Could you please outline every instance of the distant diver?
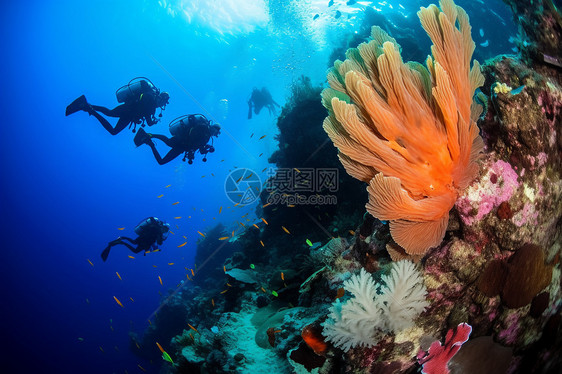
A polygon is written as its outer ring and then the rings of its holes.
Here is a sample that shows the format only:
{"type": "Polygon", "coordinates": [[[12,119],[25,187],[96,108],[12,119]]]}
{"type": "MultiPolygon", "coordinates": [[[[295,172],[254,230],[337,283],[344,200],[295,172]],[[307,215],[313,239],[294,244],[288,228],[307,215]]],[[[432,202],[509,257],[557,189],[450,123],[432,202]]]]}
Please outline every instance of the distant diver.
{"type": "Polygon", "coordinates": [[[144,220],[135,227],[134,232],[139,236],[135,239],[122,236],[108,243],[108,245],[101,254],[101,258],[105,262],[109,255],[110,250],[113,246],[121,244],[124,245],[134,253],[145,252],[152,250],[157,250],[157,244],[161,245],[168,236],[170,229],[170,225],[167,223],[155,217],[149,217],[144,220]],[[129,241],[131,244],[127,243],[125,240],[129,241]]]}
{"type": "Polygon", "coordinates": [[[197,151],[203,156],[203,162],[205,162],[207,153],[211,153],[215,151],[213,144],[213,137],[219,137],[221,128],[219,124],[213,124],[204,116],[200,114],[193,114],[179,117],[172,121],[169,126],[169,131],[173,137],[169,138],[163,135],[146,133],[141,127],[133,139],[137,147],[143,144],[149,145],[158,164],[163,165],[173,160],[183,152],[184,154],[183,162],[187,159],[189,164],[193,163],[194,156],[197,151]],[[167,146],[171,148],[166,155],[162,158],[156,148],[152,139],[158,139],[163,141],[167,146]]]}
{"type": "Polygon", "coordinates": [[[103,106],[91,105],[87,102],[86,98],[83,94],[66,107],[66,116],[81,111],[85,111],[96,118],[110,134],[115,135],[119,133],[128,126],[132,126],[135,133],[137,125],[145,126],[145,122],[149,127],[155,124],[160,120],[155,116],[156,108],[162,108],[158,117],[162,117],[162,113],[169,100],[169,94],[166,92],[161,92],[148,78],[138,77],[131,80],[128,84],[123,86],[116,91],[117,102],[122,103],[113,109],[109,109],[103,106]],[[112,127],[108,120],[101,116],[99,112],[109,117],[118,117],[119,119],[115,127],[112,127]]]}
{"type": "Polygon", "coordinates": [[[254,88],[248,101],[249,110],[248,113],[248,119],[252,119],[252,109],[257,116],[263,107],[267,107],[271,116],[277,113],[275,107],[281,107],[273,99],[270,92],[264,87],[260,90],[261,89],[254,88]]]}

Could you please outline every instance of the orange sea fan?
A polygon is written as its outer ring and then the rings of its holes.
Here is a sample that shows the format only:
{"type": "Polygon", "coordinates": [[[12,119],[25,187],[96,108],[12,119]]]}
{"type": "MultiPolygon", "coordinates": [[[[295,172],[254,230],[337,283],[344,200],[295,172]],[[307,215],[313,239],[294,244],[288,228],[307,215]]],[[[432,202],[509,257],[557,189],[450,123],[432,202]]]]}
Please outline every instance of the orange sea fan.
{"type": "Polygon", "coordinates": [[[372,28],[372,40],[347,51],[345,62],[336,61],[328,76],[330,87],[322,92],[324,106],[328,109],[329,115],[324,122],[324,129],[339,150],[339,158],[349,174],[368,183],[369,201],[366,207],[371,214],[381,220],[389,220],[392,238],[410,254],[419,255],[441,242],[444,236],[450,211],[458,196],[458,191],[464,189],[473,179],[478,169],[476,159],[484,147],[475,122],[482,108],[473,101],[474,90],[485,82],[477,60],[470,69],[470,62],[475,45],[470,34],[471,29],[467,14],[451,0],[442,0],[440,4],[441,10],[434,4],[417,12],[421,23],[433,42],[432,51],[426,62],[427,68],[416,62],[403,63],[397,42],[378,27],[372,28]]]}

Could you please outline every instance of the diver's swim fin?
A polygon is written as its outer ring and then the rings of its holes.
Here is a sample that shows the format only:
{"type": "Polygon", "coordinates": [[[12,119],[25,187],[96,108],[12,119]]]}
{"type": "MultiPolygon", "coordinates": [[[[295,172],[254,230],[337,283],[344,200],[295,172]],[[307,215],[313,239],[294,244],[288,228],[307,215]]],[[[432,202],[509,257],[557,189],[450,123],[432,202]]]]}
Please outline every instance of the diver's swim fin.
{"type": "Polygon", "coordinates": [[[65,116],[66,115],[67,116],[76,112],[86,109],[88,103],[87,102],[85,95],[82,95],[75,100],[69,105],[66,108],[65,116]]]}
{"type": "Polygon", "coordinates": [[[140,128],[139,128],[134,138],[134,142],[137,147],[138,147],[143,144],[147,143],[147,141],[150,137],[149,136],[142,127],[140,128]]]}
{"type": "Polygon", "coordinates": [[[109,246],[105,248],[101,254],[101,257],[104,262],[107,260],[111,247],[109,246]]]}

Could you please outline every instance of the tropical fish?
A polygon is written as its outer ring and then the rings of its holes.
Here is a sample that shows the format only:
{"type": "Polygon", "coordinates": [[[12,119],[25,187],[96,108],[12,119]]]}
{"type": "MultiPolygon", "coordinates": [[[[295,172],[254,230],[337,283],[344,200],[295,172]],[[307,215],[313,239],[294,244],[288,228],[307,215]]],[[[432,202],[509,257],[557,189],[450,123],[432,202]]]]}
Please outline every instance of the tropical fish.
{"type": "Polygon", "coordinates": [[[130,255],[128,255],[128,259],[129,258],[133,259],[136,258],[130,255]]]}
{"type": "Polygon", "coordinates": [[[163,284],[162,280],[160,276],[158,276],[159,281],[162,286],[163,284]]]}
{"type": "Polygon", "coordinates": [[[174,265],[174,263],[173,262],[169,262],[168,265],[174,265]]]}
{"type": "Polygon", "coordinates": [[[258,229],[260,228],[255,224],[252,225],[258,229]]]}
{"type": "Polygon", "coordinates": [[[197,231],[199,235],[200,235],[204,238],[205,238],[205,234],[204,234],[199,231],[197,231]]]}
{"type": "Polygon", "coordinates": [[[278,297],[278,293],[275,291],[271,291],[271,294],[276,297],[278,297]]]}
{"type": "Polygon", "coordinates": [[[266,247],[265,246],[262,240],[260,240],[260,245],[261,243],[262,247],[266,247]]]}
{"type": "Polygon", "coordinates": [[[162,195],[157,196],[157,198],[160,198],[164,196],[164,194],[160,194],[162,195]]]}
{"type": "Polygon", "coordinates": [[[254,264],[250,264],[250,268],[253,269],[255,269],[255,265],[254,264]]]}
{"type": "Polygon", "coordinates": [[[268,225],[268,222],[263,218],[261,218],[262,221],[267,225],[268,225]]]}
{"type": "Polygon", "coordinates": [[[87,260],[93,268],[94,264],[88,259],[87,260]]]}
{"type": "Polygon", "coordinates": [[[351,230],[349,230],[349,233],[353,236],[355,236],[355,231],[351,230]]]}
{"type": "Polygon", "coordinates": [[[223,213],[222,212],[222,205],[219,209],[219,214],[223,213]]]}
{"type": "Polygon", "coordinates": [[[227,292],[229,290],[227,289],[222,291],[219,293],[223,294],[227,292]]]}
{"type": "Polygon", "coordinates": [[[285,273],[281,272],[281,278],[284,282],[285,281],[284,274],[285,273]]]}
{"type": "Polygon", "coordinates": [[[146,372],[146,369],[145,369],[139,364],[136,365],[140,368],[138,369],[140,369],[144,372],[146,372]]]}
{"type": "Polygon", "coordinates": [[[116,271],[116,274],[119,279],[122,280],[122,279],[119,273],[116,271]]]}
{"type": "Polygon", "coordinates": [[[183,218],[180,216],[176,216],[178,217],[174,217],[174,219],[179,219],[183,218]]]}
{"type": "Polygon", "coordinates": [[[260,137],[259,140],[260,140],[266,137],[268,135],[264,135],[260,137]]]}
{"type": "Polygon", "coordinates": [[[120,227],[122,228],[117,228],[117,230],[121,230],[121,231],[125,229],[125,227],[120,227]]]}
{"type": "Polygon", "coordinates": [[[258,157],[261,157],[263,154],[264,153],[260,153],[258,157]]]}
{"type": "Polygon", "coordinates": [[[190,269],[192,276],[196,275],[195,274],[193,269],[190,269]]]}
{"type": "Polygon", "coordinates": [[[338,9],[335,14],[335,19],[337,19],[341,17],[342,14],[338,9]]]}
{"type": "Polygon", "coordinates": [[[173,362],[171,358],[167,352],[163,352],[162,355],[163,360],[164,360],[173,364],[173,362]]]}
{"type": "Polygon", "coordinates": [[[161,345],[157,342],[156,343],[156,344],[161,352],[164,353],[165,351],[161,345]]]}
{"type": "Polygon", "coordinates": [[[306,244],[310,246],[311,248],[313,245],[313,243],[308,239],[306,239],[306,244]]]}
{"type": "Polygon", "coordinates": [[[198,332],[198,330],[194,327],[188,323],[188,326],[193,330],[196,332],[198,332]]]}
{"type": "Polygon", "coordinates": [[[220,237],[219,240],[221,240],[221,241],[229,239],[229,237],[227,236],[223,237],[220,237]]]}
{"type": "Polygon", "coordinates": [[[181,247],[185,246],[187,243],[187,241],[185,242],[184,243],[177,246],[178,248],[181,247]]]}
{"type": "Polygon", "coordinates": [[[134,300],[131,296],[130,299],[133,303],[134,301],[134,300]]]}
{"type": "Polygon", "coordinates": [[[123,308],[124,308],[124,306],[121,302],[117,297],[113,296],[117,304],[123,308]]]}
{"type": "Polygon", "coordinates": [[[179,204],[179,201],[172,203],[172,205],[176,205],[179,204]]]}
{"type": "Polygon", "coordinates": [[[290,231],[286,228],[283,226],[281,226],[284,231],[288,234],[290,234],[290,231]]]}
{"type": "Polygon", "coordinates": [[[211,299],[212,306],[215,307],[215,304],[214,299],[211,299]]]}
{"type": "Polygon", "coordinates": [[[165,188],[168,188],[172,185],[168,184],[170,185],[165,186],[165,188]]]}

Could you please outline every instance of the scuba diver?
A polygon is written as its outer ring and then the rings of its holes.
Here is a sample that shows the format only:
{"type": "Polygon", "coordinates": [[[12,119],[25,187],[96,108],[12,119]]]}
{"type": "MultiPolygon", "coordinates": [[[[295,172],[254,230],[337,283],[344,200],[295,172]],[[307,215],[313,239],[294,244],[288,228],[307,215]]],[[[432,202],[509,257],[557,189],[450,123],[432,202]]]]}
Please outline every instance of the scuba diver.
{"type": "Polygon", "coordinates": [[[267,107],[270,115],[276,114],[275,106],[280,107],[273,99],[270,93],[264,86],[261,90],[254,88],[248,101],[249,108],[248,115],[248,119],[252,119],[252,109],[257,116],[263,107],[267,107]]]}
{"type": "Polygon", "coordinates": [[[183,152],[184,154],[183,162],[187,159],[189,164],[192,164],[196,152],[199,151],[203,158],[203,162],[206,162],[206,157],[207,153],[211,153],[215,150],[213,146],[213,137],[219,137],[221,128],[219,124],[213,124],[204,116],[200,114],[193,114],[179,117],[172,121],[169,126],[169,131],[173,137],[169,138],[163,135],[146,133],[141,127],[133,139],[137,147],[143,144],[149,145],[158,163],[163,165],[173,160],[183,152]],[[166,155],[162,159],[156,148],[152,138],[162,140],[167,146],[171,148],[166,155]],[[210,140],[212,144],[208,144],[210,140]]]}
{"type": "Polygon", "coordinates": [[[67,106],[65,116],[81,111],[84,111],[94,116],[111,135],[116,135],[128,126],[132,126],[135,133],[137,125],[145,126],[145,122],[149,126],[156,124],[159,120],[155,115],[156,109],[160,107],[161,111],[158,117],[162,117],[162,113],[169,100],[169,93],[159,91],[148,78],[138,77],[131,80],[127,85],[123,86],[116,91],[117,102],[122,103],[113,109],[109,109],[102,106],[92,105],[87,102],[86,97],[82,95],[67,106]],[[118,117],[119,119],[114,128],[100,113],[110,117],[118,117]]]}
{"type": "Polygon", "coordinates": [[[101,254],[101,258],[105,262],[112,247],[120,244],[124,245],[134,253],[138,253],[144,251],[146,256],[147,251],[153,250],[154,251],[158,249],[156,244],[161,245],[168,236],[170,228],[169,224],[154,217],[149,217],[144,220],[135,227],[134,232],[139,236],[135,239],[122,236],[108,243],[108,245],[101,254]],[[136,247],[124,241],[126,240],[135,245],[136,247]]]}

